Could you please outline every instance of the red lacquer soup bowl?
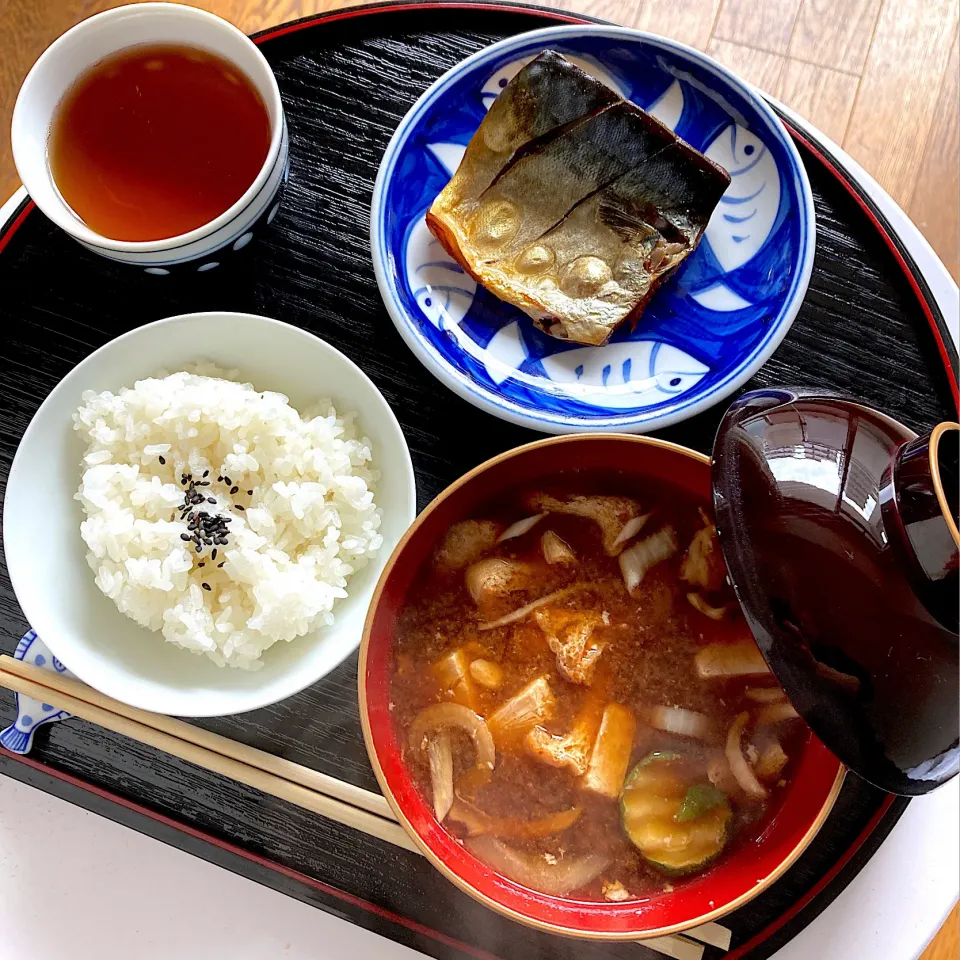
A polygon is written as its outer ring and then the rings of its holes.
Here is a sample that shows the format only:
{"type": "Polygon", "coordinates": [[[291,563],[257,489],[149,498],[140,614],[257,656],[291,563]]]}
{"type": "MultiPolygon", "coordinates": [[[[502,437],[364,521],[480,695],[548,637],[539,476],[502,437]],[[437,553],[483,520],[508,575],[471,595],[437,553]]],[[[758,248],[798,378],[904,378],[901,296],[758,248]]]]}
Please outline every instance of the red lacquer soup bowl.
{"type": "Polygon", "coordinates": [[[560,474],[576,470],[616,471],[671,484],[709,504],[710,498],[710,458],[679,446],[646,437],[590,434],[546,439],[516,449],[489,460],[451,485],[422,512],[394,551],[379,582],[366,621],[360,654],[359,685],[360,713],[369,756],[382,789],[399,820],[431,863],[462,890],[501,914],[548,932],[594,939],[639,939],[677,932],[720,917],[756,896],[783,874],[809,844],[831,810],[844,778],[844,767],[812,733],[808,733],[789,779],[758,840],[731,846],[719,863],[694,879],[674,881],[672,890],[618,903],[548,896],[505,878],[476,858],[436,821],[431,804],[420,793],[407,770],[389,706],[395,619],[422,563],[452,523],[475,515],[481,504],[514,487],[557,479],[560,474]]]}

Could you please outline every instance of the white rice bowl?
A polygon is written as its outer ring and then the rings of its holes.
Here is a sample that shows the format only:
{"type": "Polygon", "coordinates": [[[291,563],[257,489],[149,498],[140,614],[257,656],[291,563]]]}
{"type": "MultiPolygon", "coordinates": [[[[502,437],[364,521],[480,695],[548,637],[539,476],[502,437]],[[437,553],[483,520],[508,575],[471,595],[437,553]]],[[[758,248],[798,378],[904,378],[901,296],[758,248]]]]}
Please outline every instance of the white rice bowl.
{"type": "Polygon", "coordinates": [[[382,545],[380,511],[373,499],[378,478],[370,442],[359,431],[352,413],[340,414],[326,401],[301,416],[281,393],[260,392],[209,363],[143,380],[117,393],[86,391],[73,424],[87,444],[78,494],[87,518],[79,526],[98,588],[127,616],[173,643],[222,665],[259,669],[263,652],[279,641],[290,641],[334,621],[336,601],[346,597],[350,576],[369,562],[382,545]],[[196,511],[226,518],[227,544],[201,542],[201,552],[187,523],[196,511]],[[197,488],[205,500],[184,516],[185,476],[210,485],[197,488]]]}

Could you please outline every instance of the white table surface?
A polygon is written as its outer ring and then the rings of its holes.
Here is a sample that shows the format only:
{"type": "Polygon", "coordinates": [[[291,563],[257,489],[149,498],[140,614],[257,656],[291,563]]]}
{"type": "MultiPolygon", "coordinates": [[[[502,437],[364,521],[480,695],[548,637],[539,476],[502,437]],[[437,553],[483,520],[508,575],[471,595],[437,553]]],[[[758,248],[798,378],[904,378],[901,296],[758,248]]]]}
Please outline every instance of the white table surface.
{"type": "MultiPolygon", "coordinates": [[[[0,775],[0,960],[315,960],[319,958],[411,960],[419,954],[319,910],[0,775]]],[[[913,801],[882,847],[831,905],[776,955],[776,960],[915,960],[938,929],[960,894],[960,779],[929,796],[913,801]]],[[[956,284],[915,226],[873,179],[838,147],[785,107],[795,124],[814,133],[862,184],[901,236],[925,276],[945,316],[954,342],[960,341],[960,305],[956,284]]],[[[1,225],[24,196],[22,189],[0,208],[1,225]]]]}
{"type": "Polygon", "coordinates": [[[313,960],[328,958],[415,960],[423,955],[329,914],[24,784],[0,775],[0,959],[5,960],[313,960]]]}
{"type": "MultiPolygon", "coordinates": [[[[413,960],[421,954],[36,789],[0,775],[0,959],[7,960],[313,960],[325,958],[413,960]]],[[[913,801],[887,841],[831,906],[777,954],[777,960],[848,960],[871,957],[877,960],[915,960],[950,909],[960,882],[957,852],[960,841],[960,782],[956,780],[935,794],[913,801]]]]}

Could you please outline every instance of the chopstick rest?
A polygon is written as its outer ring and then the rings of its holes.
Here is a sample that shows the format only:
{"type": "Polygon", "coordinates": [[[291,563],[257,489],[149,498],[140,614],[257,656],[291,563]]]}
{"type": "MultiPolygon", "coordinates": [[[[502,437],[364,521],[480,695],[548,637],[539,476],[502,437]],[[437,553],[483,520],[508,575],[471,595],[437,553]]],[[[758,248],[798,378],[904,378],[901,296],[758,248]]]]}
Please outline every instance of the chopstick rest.
{"type": "MultiPolygon", "coordinates": [[[[25,755],[32,749],[35,731],[41,726],[72,717],[71,713],[56,708],[49,704],[15,692],[17,718],[13,724],[0,731],[0,745],[12,753],[25,755]]],[[[19,643],[14,654],[14,659],[32,664],[40,668],[70,677],[74,676],[51,652],[32,628],[24,636],[19,643]]]]}

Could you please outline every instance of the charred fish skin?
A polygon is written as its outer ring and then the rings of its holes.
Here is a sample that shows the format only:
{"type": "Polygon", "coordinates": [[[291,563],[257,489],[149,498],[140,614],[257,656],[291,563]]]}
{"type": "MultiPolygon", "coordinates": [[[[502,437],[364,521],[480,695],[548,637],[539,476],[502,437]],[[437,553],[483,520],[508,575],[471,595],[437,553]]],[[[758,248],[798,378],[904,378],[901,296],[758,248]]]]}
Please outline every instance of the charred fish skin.
{"type": "Polygon", "coordinates": [[[501,116],[496,110],[501,99],[506,98],[512,118],[534,86],[522,75],[537,63],[543,66],[532,72],[540,96],[550,99],[551,76],[572,77],[559,67],[560,55],[548,50],[520,72],[495,102],[467,150],[461,167],[426,215],[428,227],[467,272],[497,296],[527,312],[537,327],[554,337],[588,345],[604,345],[621,324],[635,323],[658,287],[696,247],[730,180],[729,174],[679,138],[655,118],[589,77],[589,83],[606,90],[613,103],[593,99],[594,109],[521,144],[516,136],[509,140],[510,155],[501,161],[485,144],[487,123],[501,116]],[[466,163],[475,147],[484,164],[482,177],[466,163]],[[515,84],[527,92],[522,96],[511,90],[515,84]]]}
{"type": "Polygon", "coordinates": [[[674,138],[664,126],[647,124],[636,106],[622,101],[570,127],[558,137],[516,161],[480,195],[478,207],[466,225],[467,242],[474,257],[481,263],[507,261],[562,220],[574,207],[590,195],[614,182],[630,170],[672,146],[674,138]]]}
{"type": "Polygon", "coordinates": [[[454,177],[438,197],[432,208],[435,218],[451,212],[465,199],[475,198],[493,182],[494,178],[512,163],[518,151],[533,149],[541,142],[559,134],[567,125],[614,104],[619,99],[614,92],[554,51],[548,50],[540,54],[519,72],[495,100],[470,144],[454,177]]]}
{"type": "Polygon", "coordinates": [[[634,169],[609,186],[604,192],[606,211],[620,211],[622,219],[636,219],[655,228],[669,241],[686,240],[692,250],[698,243],[715,208],[732,180],[728,173],[678,138],[671,149],[653,158],[641,168],[634,169]]]}
{"type": "MultiPolygon", "coordinates": [[[[635,323],[657,289],[697,247],[712,213],[729,184],[730,176],[679,139],[671,148],[635,168],[573,209],[563,222],[542,237],[538,245],[552,253],[557,281],[556,287],[543,277],[537,287],[538,303],[528,302],[525,308],[539,328],[552,336],[585,344],[603,345],[622,323],[635,323]],[[609,266],[609,284],[591,290],[576,271],[584,272],[581,259],[586,251],[609,266]]],[[[601,276],[599,268],[593,267],[592,276],[601,276]]]]}

